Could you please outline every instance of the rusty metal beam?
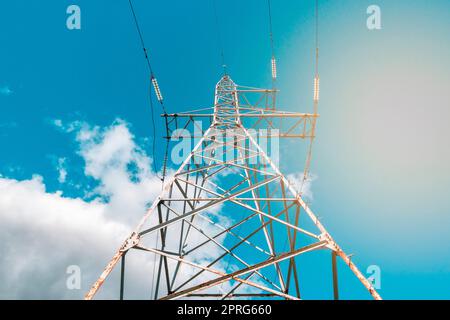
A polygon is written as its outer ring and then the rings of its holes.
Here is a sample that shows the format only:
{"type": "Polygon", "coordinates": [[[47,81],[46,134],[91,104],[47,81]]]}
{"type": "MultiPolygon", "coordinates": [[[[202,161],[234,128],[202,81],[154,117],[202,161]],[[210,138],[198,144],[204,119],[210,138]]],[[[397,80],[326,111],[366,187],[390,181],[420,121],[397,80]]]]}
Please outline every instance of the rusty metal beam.
{"type": "MultiPolygon", "coordinates": [[[[175,292],[161,299],[166,300],[173,299],[185,296],[193,292],[206,289],[231,279],[238,280],[238,277],[246,274],[274,264],[296,256],[309,251],[323,247],[328,243],[325,241],[320,241],[320,242],[309,245],[291,252],[285,253],[274,257],[260,263],[254,265],[250,267],[233,272],[233,273],[224,275],[220,277],[203,283],[194,287],[177,292],[175,292]]],[[[289,297],[289,295],[285,295],[285,297],[289,297]]]]}

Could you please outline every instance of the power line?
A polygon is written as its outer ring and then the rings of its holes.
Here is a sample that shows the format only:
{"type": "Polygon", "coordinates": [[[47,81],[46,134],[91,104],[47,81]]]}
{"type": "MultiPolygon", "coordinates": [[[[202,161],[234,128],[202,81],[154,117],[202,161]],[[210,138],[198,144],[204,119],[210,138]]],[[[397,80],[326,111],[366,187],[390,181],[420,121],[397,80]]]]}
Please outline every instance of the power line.
{"type": "Polygon", "coordinates": [[[315,7],[315,41],[316,51],[315,70],[315,75],[318,76],[319,74],[319,7],[318,0],[316,0],[315,7]]]}
{"type": "Polygon", "coordinates": [[[147,47],[146,47],[143,36],[132,1],[133,0],[128,0],[133,17],[135,24],[140,40],[141,44],[150,74],[152,83],[156,94],[156,96],[164,112],[165,113],[166,113],[165,108],[163,101],[163,100],[159,86],[155,76],[153,70],[148,53],[147,47]]]}
{"type": "Polygon", "coordinates": [[[224,74],[227,74],[227,67],[225,57],[224,50],[221,33],[220,30],[220,26],[217,9],[217,5],[216,0],[210,0],[212,1],[214,14],[216,30],[216,35],[217,39],[220,49],[220,53],[222,66],[224,70],[224,74]]]}
{"type": "MultiPolygon", "coordinates": [[[[314,88],[314,113],[316,116],[318,111],[319,97],[319,88],[320,84],[319,69],[319,5],[318,0],[315,0],[315,54],[315,65],[314,88]]],[[[310,139],[310,143],[304,170],[303,177],[300,189],[300,194],[302,194],[304,186],[309,177],[313,146],[314,142],[316,125],[317,118],[315,117],[312,121],[312,129],[311,127],[312,134],[310,139]]]]}
{"type": "MultiPolygon", "coordinates": [[[[164,113],[167,114],[164,104],[163,99],[159,85],[153,71],[148,52],[135,10],[133,5],[132,0],[128,0],[130,8],[143,51],[150,75],[150,80],[155,92],[156,97],[160,104],[164,113]]],[[[160,179],[164,182],[166,174],[168,155],[168,150],[169,136],[168,134],[169,130],[167,120],[167,116],[165,121],[166,129],[166,148],[165,155],[163,161],[163,175],[161,178],[158,174],[158,171],[156,165],[156,127],[154,117],[154,109],[152,96],[152,92],[151,87],[149,91],[149,96],[151,111],[151,117],[153,133],[153,142],[152,151],[153,165],[155,173],[160,179]]]]}
{"type": "Polygon", "coordinates": [[[270,37],[270,41],[272,56],[273,57],[275,56],[274,51],[274,43],[273,34],[272,17],[271,0],[267,0],[268,5],[269,21],[269,27],[270,37]]]}
{"type": "Polygon", "coordinates": [[[274,42],[273,32],[272,15],[271,0],[267,0],[268,9],[269,25],[269,35],[270,39],[271,55],[271,62],[272,84],[272,91],[273,89],[272,98],[272,109],[276,109],[276,90],[277,68],[277,63],[275,55],[274,42]]]}
{"type": "MultiPolygon", "coordinates": [[[[150,80],[151,84],[149,88],[149,99],[151,111],[151,118],[153,134],[152,149],[152,158],[153,166],[155,174],[162,182],[162,187],[163,189],[166,173],[167,161],[169,138],[167,134],[169,130],[167,121],[167,117],[165,117],[166,133],[166,148],[165,155],[163,161],[163,173],[162,177],[159,176],[156,164],[156,128],[154,116],[154,107],[153,103],[151,85],[154,88],[157,100],[160,102],[162,108],[165,115],[167,114],[164,107],[162,95],[157,80],[156,80],[144,40],[142,33],[134,8],[132,1],[128,0],[129,4],[142,47],[150,75],[150,80]]],[[[156,265],[157,255],[155,254],[153,258],[153,275],[151,292],[153,293],[153,290],[155,278],[154,279],[156,265]]],[[[156,247],[158,247],[159,233],[157,233],[156,247]]]]}
{"type": "MultiPolygon", "coordinates": [[[[370,281],[364,276],[327,231],[319,219],[294,188],[250,132],[240,121],[229,121],[230,117],[241,118],[238,108],[240,96],[248,91],[239,87],[226,75],[216,86],[215,99],[217,107],[212,116],[216,118],[194,148],[186,157],[174,176],[156,199],[136,228],[122,244],[85,297],[86,301],[91,300],[120,261],[120,300],[124,298],[125,276],[125,255],[137,251],[154,254],[153,276],[151,292],[155,299],[167,300],[188,297],[220,297],[224,299],[238,297],[276,297],[288,299],[300,299],[298,268],[296,262],[298,256],[306,252],[329,250],[332,254],[333,288],[334,298],[338,299],[338,288],[336,259],[338,255],[375,299],[381,299],[370,281]],[[241,217],[231,224],[223,226],[202,214],[218,206],[227,206],[240,203],[241,217]],[[243,141],[249,141],[235,153],[237,147],[215,138],[224,135],[230,129],[239,131],[243,141]],[[214,182],[220,172],[233,166],[235,185],[230,187],[229,181],[214,182]],[[165,239],[179,238],[180,246],[179,254],[165,250],[165,239]],[[305,218],[315,227],[308,231],[298,227],[301,210],[306,213],[305,218]],[[211,158],[212,154],[229,154],[232,150],[235,158],[226,162],[211,158]],[[296,235],[300,233],[314,239],[314,243],[307,245],[298,243],[296,235]],[[207,240],[199,243],[197,233],[190,233],[191,228],[203,234],[207,240]],[[179,268],[197,269],[186,278],[179,268]],[[204,227],[206,222],[222,229],[220,233],[204,227]],[[156,233],[156,248],[148,245],[152,233],[156,233]],[[228,271],[231,257],[240,262],[228,271]],[[206,253],[207,259],[198,260],[200,249],[206,253]],[[177,268],[168,268],[168,260],[177,262],[177,268]],[[211,272],[216,275],[212,281],[203,276],[211,272]],[[210,250],[211,245],[219,245],[223,250],[210,250]],[[260,218],[260,223],[248,222],[255,216],[260,218]],[[220,266],[226,261],[226,268],[218,270],[213,265],[220,266]],[[250,159],[254,152],[258,163],[252,163],[250,159]],[[295,222],[288,219],[295,209],[295,222]],[[158,222],[150,220],[156,214],[160,215],[158,222]],[[184,223],[190,224],[188,230],[183,234],[184,223]],[[296,296],[291,293],[292,281],[295,286],[296,296]],[[246,228],[244,237],[239,235],[241,228],[246,228]],[[224,290],[220,289],[225,282],[231,285],[224,290]],[[244,284],[244,293],[235,293],[244,284]],[[270,205],[275,201],[283,201],[281,205],[270,205]],[[160,258],[157,272],[155,259],[160,258]],[[279,247],[283,239],[285,243],[283,250],[279,247]],[[177,187],[182,193],[172,194],[177,187]],[[287,232],[279,232],[283,224],[287,232]],[[167,286],[160,285],[165,278],[167,286]],[[241,198],[245,193],[251,198],[241,198]],[[181,223],[181,237],[178,229],[181,223]],[[214,289],[221,286],[216,294],[214,289]],[[229,241],[221,240],[235,237],[229,241]],[[197,220],[203,217],[203,223],[197,220]],[[290,245],[286,253],[288,240],[290,245]],[[271,176],[268,171],[276,173],[271,176]],[[165,211],[165,219],[161,210],[165,211]]],[[[319,55],[318,18],[318,0],[316,0],[316,64],[314,88],[314,98],[315,114],[295,114],[305,120],[302,138],[311,137],[309,161],[311,154],[318,102],[318,59],[319,55]],[[312,129],[308,131],[306,119],[313,119],[312,129]]],[[[158,101],[163,105],[163,100],[157,81],[152,75],[151,81],[158,101]]],[[[260,100],[253,104],[249,98],[248,109],[260,110],[260,100]]],[[[267,118],[263,111],[255,115],[259,122],[267,118]]],[[[230,217],[235,218],[240,211],[226,210],[230,217]]],[[[165,115],[167,129],[167,118],[176,119],[180,114],[165,115]]],[[[195,115],[184,114],[189,118],[186,127],[194,120],[195,115]]],[[[289,115],[280,113],[282,119],[289,115]]],[[[206,116],[203,112],[197,116],[206,116]]]]}
{"type": "Polygon", "coordinates": [[[145,44],[141,30],[139,24],[134,8],[132,1],[133,0],[128,0],[133,17],[138,34],[140,39],[141,45],[143,49],[145,57],[151,76],[153,77],[153,72],[150,61],[145,44]]]}

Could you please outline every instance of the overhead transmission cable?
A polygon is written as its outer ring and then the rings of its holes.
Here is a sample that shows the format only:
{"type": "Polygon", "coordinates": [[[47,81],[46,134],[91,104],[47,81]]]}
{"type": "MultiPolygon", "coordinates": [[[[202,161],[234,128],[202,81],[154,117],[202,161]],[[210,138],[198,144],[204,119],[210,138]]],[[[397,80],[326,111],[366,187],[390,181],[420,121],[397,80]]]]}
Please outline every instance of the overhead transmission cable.
{"type": "Polygon", "coordinates": [[[318,108],[320,93],[320,88],[319,65],[319,7],[318,0],[315,0],[315,40],[315,73],[314,80],[313,103],[314,103],[313,110],[313,117],[311,125],[311,132],[310,143],[304,170],[303,177],[300,189],[300,196],[303,192],[303,189],[306,182],[309,179],[312,154],[313,145],[315,137],[315,132],[318,112],[318,108]]]}
{"type": "Polygon", "coordinates": [[[267,0],[268,13],[269,25],[269,33],[271,52],[271,65],[272,87],[272,109],[276,109],[276,91],[277,69],[277,62],[275,54],[274,39],[273,32],[272,11],[271,0],[267,0]]]}
{"type": "Polygon", "coordinates": [[[215,23],[216,31],[216,36],[218,44],[220,48],[221,63],[225,76],[227,73],[227,67],[225,58],[224,47],[223,45],[221,32],[218,14],[217,9],[217,5],[216,0],[211,0],[212,2],[214,14],[215,23]]]}
{"type": "MultiPolygon", "coordinates": [[[[149,90],[149,96],[151,112],[151,117],[153,132],[153,142],[152,149],[153,165],[156,176],[162,181],[162,187],[164,186],[165,176],[166,178],[168,156],[169,140],[169,129],[167,113],[165,109],[163,98],[158,82],[155,76],[153,71],[148,53],[143,37],[142,33],[135,11],[132,0],[128,0],[135,24],[137,30],[148,68],[150,74],[150,78],[151,84],[149,90]],[[151,85],[155,92],[156,97],[160,104],[164,113],[165,118],[166,134],[166,144],[164,157],[163,162],[163,170],[162,177],[158,176],[158,171],[156,165],[156,154],[155,150],[156,146],[156,128],[154,118],[154,108],[153,103],[151,85]]],[[[156,262],[157,256],[155,252],[153,263],[153,275],[155,275],[156,267],[156,262]]],[[[156,242],[156,246],[158,246],[159,238],[159,233],[157,233],[156,242]]],[[[155,280],[153,277],[151,292],[153,293],[154,289],[153,289],[155,280]]],[[[155,291],[155,298],[157,294],[155,291]]]]}
{"type": "Polygon", "coordinates": [[[136,28],[144,54],[147,65],[150,75],[151,87],[152,85],[157,99],[161,106],[165,117],[166,135],[167,142],[163,161],[163,168],[162,177],[158,176],[158,171],[156,165],[156,154],[155,150],[156,146],[156,128],[154,118],[154,109],[152,96],[151,89],[149,91],[151,114],[153,133],[153,143],[152,150],[153,164],[155,173],[161,180],[164,183],[167,171],[168,154],[169,134],[168,119],[166,109],[165,109],[163,97],[157,80],[152,67],[147,49],[135,10],[133,5],[132,0],[128,0],[130,8],[134,21],[136,28]]]}

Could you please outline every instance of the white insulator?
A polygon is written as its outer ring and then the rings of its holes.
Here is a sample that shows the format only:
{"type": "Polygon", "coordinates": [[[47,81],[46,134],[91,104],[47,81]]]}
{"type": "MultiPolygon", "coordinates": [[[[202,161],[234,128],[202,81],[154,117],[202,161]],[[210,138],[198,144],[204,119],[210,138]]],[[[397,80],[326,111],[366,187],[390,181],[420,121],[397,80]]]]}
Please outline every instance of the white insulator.
{"type": "Polygon", "coordinates": [[[275,80],[277,77],[277,71],[276,60],[273,56],[271,63],[272,63],[272,78],[275,80]]]}
{"type": "Polygon", "coordinates": [[[314,80],[314,101],[319,101],[320,89],[320,80],[318,76],[316,76],[314,80]]]}
{"type": "Polygon", "coordinates": [[[156,78],[152,78],[152,82],[155,92],[156,96],[158,100],[158,101],[162,101],[163,99],[159,86],[159,85],[156,78]]]}

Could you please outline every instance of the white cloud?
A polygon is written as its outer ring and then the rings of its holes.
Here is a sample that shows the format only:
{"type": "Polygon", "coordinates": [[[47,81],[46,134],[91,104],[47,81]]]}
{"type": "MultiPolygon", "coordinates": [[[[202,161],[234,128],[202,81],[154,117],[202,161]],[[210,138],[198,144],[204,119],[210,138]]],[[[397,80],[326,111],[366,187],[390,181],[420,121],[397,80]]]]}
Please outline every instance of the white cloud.
{"type": "Polygon", "coordinates": [[[65,273],[67,266],[74,264],[79,265],[84,273],[83,278],[87,280],[95,278],[99,265],[108,259],[112,251],[117,247],[128,231],[125,225],[112,221],[106,215],[107,205],[96,201],[86,202],[80,199],[63,198],[60,193],[47,193],[41,177],[35,176],[31,180],[19,181],[11,179],[0,178],[0,217],[2,222],[0,226],[0,251],[3,257],[0,261],[1,279],[0,298],[14,298],[18,299],[35,298],[80,298],[80,292],[68,291],[65,286],[65,273]]]}
{"type": "Polygon", "coordinates": [[[305,181],[304,176],[304,172],[299,172],[301,173],[296,173],[288,175],[287,177],[288,181],[292,184],[295,190],[299,193],[301,192],[304,199],[307,199],[311,201],[313,200],[312,183],[314,181],[318,178],[315,174],[309,173],[307,176],[305,181]]]}
{"type": "Polygon", "coordinates": [[[61,184],[66,182],[67,175],[66,162],[66,158],[59,158],[58,161],[57,166],[58,176],[58,180],[61,184]]]}
{"type": "Polygon", "coordinates": [[[85,122],[79,121],[75,121],[67,123],[65,123],[60,119],[51,119],[53,120],[49,120],[50,124],[54,125],[56,128],[62,131],[67,133],[71,133],[75,131],[79,131],[81,128],[90,126],[85,122]]]}
{"type": "Polygon", "coordinates": [[[135,144],[134,139],[125,122],[118,120],[108,128],[92,127],[85,123],[76,125],[80,128],[76,133],[76,139],[80,147],[78,151],[85,161],[84,171],[86,176],[94,178],[100,182],[94,193],[107,199],[108,204],[109,216],[127,222],[136,222],[137,218],[141,216],[149,202],[157,196],[161,190],[161,182],[151,170],[151,160],[140,147],[135,144]]]}
{"type": "Polygon", "coordinates": [[[55,126],[59,128],[63,128],[63,125],[62,120],[58,119],[54,119],[53,121],[52,119],[52,122],[55,126]]]}
{"type": "MultiPolygon", "coordinates": [[[[134,142],[125,122],[118,122],[107,128],[103,129],[97,127],[91,128],[87,123],[73,123],[65,126],[61,121],[54,121],[55,125],[68,132],[76,132],[76,139],[79,143],[79,154],[84,158],[86,175],[97,180],[99,184],[91,201],[63,197],[61,192],[55,193],[47,193],[43,178],[36,176],[30,180],[20,181],[0,177],[0,251],[5,258],[0,260],[0,281],[4,284],[0,288],[0,298],[81,298],[99,274],[116,249],[130,232],[140,216],[145,212],[148,201],[154,198],[160,187],[160,181],[145,167],[151,161],[134,142]],[[69,291],[66,287],[66,268],[70,265],[79,265],[83,273],[83,285],[82,290],[69,291]],[[129,174],[128,166],[134,162],[138,165],[134,178],[129,174]]],[[[57,167],[61,184],[66,180],[65,158],[59,158],[57,167]]],[[[108,289],[103,292],[102,297],[117,297],[108,289]]]]}
{"type": "MultiPolygon", "coordinates": [[[[79,146],[78,153],[85,161],[84,174],[98,181],[98,186],[94,189],[92,200],[64,197],[61,192],[51,193],[47,191],[42,177],[36,176],[29,180],[20,181],[0,176],[0,252],[3,257],[0,261],[0,299],[80,299],[99,275],[113,254],[140,219],[151,201],[161,191],[161,182],[151,170],[151,160],[136,143],[125,121],[118,120],[111,126],[104,128],[79,122],[67,125],[55,120],[54,125],[65,131],[74,133],[79,146]],[[66,286],[66,268],[71,265],[78,265],[82,272],[82,290],[68,290],[66,286]]],[[[131,294],[130,298],[149,298],[150,274],[153,267],[152,255],[138,255],[127,262],[127,268],[132,289],[126,291],[131,294]]],[[[203,250],[199,250],[193,258],[196,262],[206,261],[222,252],[218,246],[212,243],[203,250]]],[[[99,293],[99,298],[118,298],[117,279],[106,283],[99,293]]],[[[198,220],[197,226],[206,233],[215,233],[211,224],[198,220]]],[[[201,232],[193,232],[192,245],[202,242],[206,239],[201,232]]],[[[167,248],[175,248],[178,244],[177,236],[167,240],[167,248]]],[[[189,267],[183,267],[180,280],[195,272],[189,267]]],[[[155,245],[156,232],[155,236],[146,238],[147,244],[155,245]]],[[[196,281],[208,279],[212,276],[206,272],[196,281]]],[[[65,171],[60,171],[60,181],[65,181],[66,175],[65,171]]],[[[171,226],[173,234],[179,234],[178,226],[171,226]]],[[[226,266],[219,264],[214,267],[224,272],[226,266]]],[[[65,159],[61,158],[58,164],[64,167],[65,159]]],[[[155,214],[149,223],[156,223],[155,214]]],[[[223,284],[223,290],[227,288],[230,284],[223,284]]],[[[113,279],[118,274],[112,274],[113,279]]]]}

